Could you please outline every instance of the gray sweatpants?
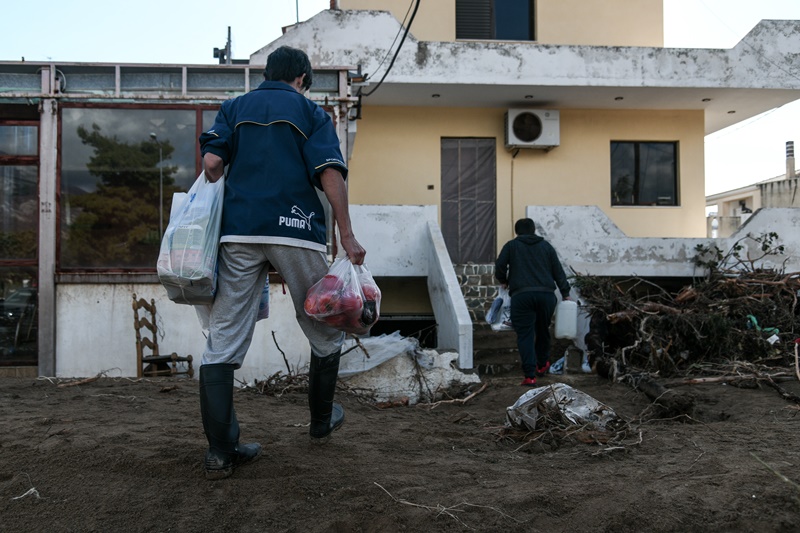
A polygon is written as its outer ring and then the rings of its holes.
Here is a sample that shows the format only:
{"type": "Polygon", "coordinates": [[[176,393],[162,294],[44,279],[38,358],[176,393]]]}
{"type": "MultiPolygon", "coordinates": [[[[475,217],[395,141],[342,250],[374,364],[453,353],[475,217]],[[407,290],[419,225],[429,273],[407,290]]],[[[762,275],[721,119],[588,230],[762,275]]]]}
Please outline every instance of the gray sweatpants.
{"type": "Polygon", "coordinates": [[[307,249],[282,245],[246,243],[221,243],[218,262],[217,292],[211,309],[208,340],[201,364],[235,364],[237,368],[241,367],[253,337],[261,291],[266,281],[270,263],[286,282],[294,305],[297,321],[310,344],[313,355],[324,357],[340,349],[344,339],[343,333],[307,316],[303,308],[307,290],[327,273],[329,266],[324,253],[307,249]]]}

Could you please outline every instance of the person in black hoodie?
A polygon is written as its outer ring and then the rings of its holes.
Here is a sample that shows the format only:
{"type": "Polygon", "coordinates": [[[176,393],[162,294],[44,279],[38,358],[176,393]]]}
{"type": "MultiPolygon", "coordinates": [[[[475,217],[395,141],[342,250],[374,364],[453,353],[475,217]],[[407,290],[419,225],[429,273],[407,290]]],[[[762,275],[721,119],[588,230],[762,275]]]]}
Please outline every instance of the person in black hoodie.
{"type": "Polygon", "coordinates": [[[511,299],[511,324],[517,335],[517,343],[525,378],[520,385],[533,387],[536,383],[536,376],[544,376],[550,367],[550,324],[557,305],[556,288],[560,291],[563,299],[569,300],[570,285],[553,246],[543,238],[535,234],[535,223],[529,218],[523,218],[514,223],[517,237],[504,245],[495,263],[495,278],[507,288],[511,299]]]}

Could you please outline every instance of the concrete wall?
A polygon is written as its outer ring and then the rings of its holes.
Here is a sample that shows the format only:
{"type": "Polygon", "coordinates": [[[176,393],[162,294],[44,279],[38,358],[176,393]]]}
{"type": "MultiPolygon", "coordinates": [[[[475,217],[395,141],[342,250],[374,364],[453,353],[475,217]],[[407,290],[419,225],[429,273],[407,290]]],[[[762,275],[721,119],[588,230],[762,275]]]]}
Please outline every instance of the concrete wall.
{"type": "Polygon", "coordinates": [[[496,139],[497,209],[498,246],[513,236],[513,222],[523,216],[527,205],[598,205],[627,235],[639,237],[698,237],[705,236],[703,126],[703,114],[699,111],[645,111],[561,110],[561,145],[548,152],[540,150],[522,150],[515,156],[504,148],[504,110],[493,108],[431,108],[371,107],[364,110],[350,163],[349,185],[352,202],[368,204],[432,204],[441,206],[441,138],[446,137],[480,137],[496,139]],[[679,145],[679,207],[612,207],[610,188],[610,143],[614,140],[658,141],[677,141],[679,145]]]}
{"type": "MultiPolygon", "coordinates": [[[[623,46],[663,46],[663,0],[608,0],[588,2],[584,0],[536,0],[536,26],[537,42],[544,44],[561,44],[623,46]]],[[[417,39],[427,41],[455,41],[456,30],[455,21],[455,0],[422,1],[410,31],[417,39]]],[[[341,9],[366,10],[387,10],[401,22],[409,9],[409,0],[340,0],[341,9]]]]}
{"type": "Polygon", "coordinates": [[[773,232],[777,233],[779,243],[785,246],[785,254],[766,257],[761,264],[765,268],[783,269],[787,272],[800,272],[800,208],[762,208],[751,215],[735,233],[719,247],[726,251],[736,242],[740,242],[748,247],[743,251],[740,256],[753,258],[762,256],[762,252],[759,245],[751,240],[744,238],[748,235],[759,236],[773,232]]]}
{"type": "MultiPolygon", "coordinates": [[[[164,338],[159,338],[160,353],[192,354],[196,377],[205,345],[205,338],[193,306],[176,304],[169,300],[163,287],[159,284],[59,284],[57,290],[57,310],[56,375],[64,377],[92,376],[104,371],[109,376],[137,376],[132,293],[147,300],[155,299],[158,317],[156,322],[164,338]]],[[[287,371],[278,347],[284,352],[293,370],[306,366],[310,353],[310,348],[296,321],[288,292],[284,295],[281,284],[273,284],[270,288],[271,317],[257,323],[253,341],[243,366],[237,373],[237,378],[247,381],[257,378],[262,379],[279,371],[287,371]]]]}
{"type": "Polygon", "coordinates": [[[529,206],[525,213],[537,223],[537,233],[549,240],[555,247],[568,274],[572,271],[584,275],[660,277],[686,277],[701,276],[706,272],[693,264],[697,245],[707,246],[715,245],[725,253],[739,240],[751,249],[751,257],[761,256],[757,245],[745,237],[749,234],[756,237],[772,232],[778,233],[780,242],[786,246],[785,255],[766,258],[762,266],[784,268],[789,272],[800,270],[800,208],[763,209],[753,214],[739,230],[728,238],[641,238],[626,236],[595,206],[529,206]]]}
{"type": "Polygon", "coordinates": [[[772,208],[789,207],[800,207],[800,191],[797,190],[800,188],[800,179],[796,178],[759,184],[760,198],[761,201],[759,207],[763,206],[772,208]]]}
{"type": "Polygon", "coordinates": [[[473,340],[472,335],[473,325],[449,256],[444,239],[438,225],[435,221],[429,221],[427,242],[429,247],[428,290],[436,318],[438,329],[438,348],[455,350],[459,353],[458,361],[459,367],[463,369],[472,368],[473,360],[473,340]]]}

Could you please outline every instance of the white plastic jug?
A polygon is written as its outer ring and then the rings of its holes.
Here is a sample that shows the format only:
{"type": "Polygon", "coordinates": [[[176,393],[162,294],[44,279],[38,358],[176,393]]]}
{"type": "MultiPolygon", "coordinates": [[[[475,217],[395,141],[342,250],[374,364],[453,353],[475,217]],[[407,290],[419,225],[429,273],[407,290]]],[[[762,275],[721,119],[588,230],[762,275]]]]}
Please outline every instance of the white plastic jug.
{"type": "Polygon", "coordinates": [[[578,306],[576,302],[569,300],[562,300],[557,306],[555,314],[555,337],[559,339],[576,339],[577,335],[577,316],[578,306]]]}

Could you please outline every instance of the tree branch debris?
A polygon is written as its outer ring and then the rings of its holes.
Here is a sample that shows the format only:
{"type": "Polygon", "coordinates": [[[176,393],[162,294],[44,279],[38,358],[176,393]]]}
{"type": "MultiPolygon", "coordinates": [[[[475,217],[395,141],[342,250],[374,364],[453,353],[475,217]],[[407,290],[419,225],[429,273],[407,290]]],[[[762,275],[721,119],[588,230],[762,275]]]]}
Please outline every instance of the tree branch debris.
{"type": "MultiPolygon", "coordinates": [[[[668,280],[656,282],[636,277],[625,279],[576,275],[574,284],[579,290],[591,320],[590,332],[585,338],[590,361],[599,374],[619,382],[626,382],[662,402],[671,395],[679,403],[684,401],[655,380],[669,378],[666,387],[719,382],[746,387],[766,385],[775,389],[788,401],[800,402],[800,398],[784,390],[778,383],[789,379],[793,371],[800,380],[800,364],[797,353],[800,319],[800,272],[785,273],[781,268],[763,266],[785,252],[774,232],[759,237],[747,236],[737,241],[725,255],[713,245],[696,247],[695,265],[706,269],[707,275],[693,280],[690,285],[676,286],[668,280]]],[[[667,407],[660,415],[676,416],[682,408],[688,412],[691,406],[675,404],[667,407]]]]}

